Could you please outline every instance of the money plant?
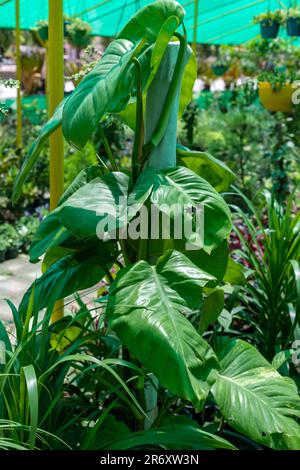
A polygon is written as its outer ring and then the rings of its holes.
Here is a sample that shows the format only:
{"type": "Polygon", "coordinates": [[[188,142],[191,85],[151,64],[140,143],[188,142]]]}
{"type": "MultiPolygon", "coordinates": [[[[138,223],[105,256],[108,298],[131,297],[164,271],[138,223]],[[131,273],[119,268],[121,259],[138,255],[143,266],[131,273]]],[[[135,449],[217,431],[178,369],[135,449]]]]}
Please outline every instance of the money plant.
{"type": "MultiPolygon", "coordinates": [[[[44,271],[25,294],[19,308],[20,317],[25,319],[29,308],[33,311],[54,308],[55,302],[83,289],[90,288],[105,278],[109,285],[107,295],[99,298],[106,327],[120,339],[120,356],[144,370],[144,378],[135,386],[146,416],[134,430],[155,429],[161,422],[160,404],[157,399],[157,390],[164,390],[166,401],[185,404],[196,415],[204,412],[206,403],[212,403],[222,417],[219,432],[207,447],[234,447],[221,437],[224,427],[261,445],[277,449],[300,449],[300,401],[295,384],[291,379],[281,376],[253,346],[219,329],[215,335],[208,334],[215,322],[224,323],[224,294],[230,290],[230,284],[243,282],[243,275],[228,253],[227,240],[232,227],[230,210],[220,193],[227,190],[234,179],[233,173],[220,161],[205,153],[194,152],[176,145],[176,122],[191,99],[196,72],[195,58],[188,44],[184,24],[185,11],[175,0],[165,0],[147,5],[136,13],[107,48],[100,60],[74,91],[61,103],[32,146],[15,184],[13,200],[18,200],[22,185],[36,161],[44,141],[61,126],[66,141],[79,149],[83,148],[106,113],[117,113],[135,132],[130,173],[120,171],[107,141],[103,135],[109,162],[83,169],[62,196],[57,207],[40,223],[30,250],[30,261],[35,262],[44,256],[44,271]],[[169,221],[169,232],[159,229],[153,238],[153,207],[160,221],[169,221]],[[181,236],[176,232],[179,222],[192,228],[181,236]]],[[[199,428],[198,444],[191,440],[190,447],[200,448],[209,434],[199,428]]]]}

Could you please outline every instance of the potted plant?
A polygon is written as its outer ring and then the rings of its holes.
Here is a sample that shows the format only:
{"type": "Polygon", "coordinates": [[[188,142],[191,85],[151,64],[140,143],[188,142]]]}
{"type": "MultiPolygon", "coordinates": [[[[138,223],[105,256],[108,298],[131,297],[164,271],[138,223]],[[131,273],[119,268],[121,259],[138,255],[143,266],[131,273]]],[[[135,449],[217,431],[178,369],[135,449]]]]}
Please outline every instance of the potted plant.
{"type": "Polygon", "coordinates": [[[297,8],[293,8],[288,11],[288,14],[286,20],[287,34],[288,36],[292,36],[299,37],[300,35],[300,10],[297,8]]]}
{"type": "Polygon", "coordinates": [[[6,260],[16,258],[18,255],[20,243],[20,238],[18,233],[14,227],[10,224],[9,223],[5,223],[1,225],[0,230],[0,235],[1,239],[5,241],[6,247],[6,251],[5,256],[6,260]]]}
{"type": "Polygon", "coordinates": [[[35,94],[41,85],[42,80],[42,76],[41,74],[44,62],[45,56],[44,50],[40,48],[34,47],[26,48],[22,49],[21,54],[22,80],[24,87],[24,94],[27,96],[35,94]]]}
{"type": "Polygon", "coordinates": [[[287,72],[271,71],[264,71],[258,76],[259,88],[259,98],[264,107],[270,111],[275,111],[288,113],[293,111],[293,107],[292,96],[295,90],[292,86],[293,77],[288,77],[287,72]]]}
{"type": "Polygon", "coordinates": [[[77,57],[79,58],[81,50],[89,45],[91,40],[91,34],[92,28],[88,23],[84,21],[79,18],[74,19],[70,20],[66,27],[67,37],[69,42],[71,46],[75,47],[77,51],[77,57]]]}
{"type": "Polygon", "coordinates": [[[36,26],[37,30],[39,36],[42,41],[47,41],[48,39],[48,21],[46,20],[42,20],[38,21],[36,26]]]}
{"type": "Polygon", "coordinates": [[[273,39],[277,37],[279,30],[280,26],[284,21],[284,16],[283,11],[279,9],[271,13],[270,11],[255,16],[253,20],[254,24],[260,24],[260,30],[262,38],[267,39],[273,39]]]}
{"type": "Polygon", "coordinates": [[[226,60],[222,59],[218,59],[213,63],[212,68],[212,70],[215,76],[219,77],[220,76],[224,75],[228,69],[228,63],[226,60]]]}
{"type": "MultiPolygon", "coordinates": [[[[36,25],[36,29],[40,39],[45,42],[46,41],[48,40],[48,20],[39,20],[36,25]]],[[[67,27],[70,23],[69,20],[65,19],[64,22],[64,35],[66,38],[67,34],[67,27]]]]}
{"type": "Polygon", "coordinates": [[[6,258],[7,243],[5,238],[6,237],[0,236],[0,263],[4,262],[6,258]]]}

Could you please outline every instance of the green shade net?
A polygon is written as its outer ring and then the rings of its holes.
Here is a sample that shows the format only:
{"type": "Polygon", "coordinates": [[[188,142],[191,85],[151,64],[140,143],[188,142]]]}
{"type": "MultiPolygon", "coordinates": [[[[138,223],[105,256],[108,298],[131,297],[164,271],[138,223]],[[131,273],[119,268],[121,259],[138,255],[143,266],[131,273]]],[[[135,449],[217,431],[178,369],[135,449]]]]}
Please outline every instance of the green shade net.
{"type": "MultiPolygon", "coordinates": [[[[242,44],[259,34],[259,26],[252,24],[253,16],[266,11],[281,8],[285,9],[291,7],[291,2],[287,0],[258,0],[254,1],[248,0],[199,0],[199,6],[197,22],[197,42],[213,44],[242,44]]],[[[109,36],[115,36],[132,15],[139,9],[153,1],[149,0],[64,0],[64,11],[67,16],[80,17],[92,26],[94,35],[109,36]]],[[[48,0],[20,0],[21,24],[22,29],[32,29],[38,20],[48,19],[48,0]]],[[[15,0],[0,0],[0,28],[15,28],[15,0]]],[[[186,11],[185,23],[189,42],[193,41],[195,5],[195,0],[184,0],[180,2],[186,11]]],[[[286,37],[285,28],[281,28],[281,36],[286,37]]]]}

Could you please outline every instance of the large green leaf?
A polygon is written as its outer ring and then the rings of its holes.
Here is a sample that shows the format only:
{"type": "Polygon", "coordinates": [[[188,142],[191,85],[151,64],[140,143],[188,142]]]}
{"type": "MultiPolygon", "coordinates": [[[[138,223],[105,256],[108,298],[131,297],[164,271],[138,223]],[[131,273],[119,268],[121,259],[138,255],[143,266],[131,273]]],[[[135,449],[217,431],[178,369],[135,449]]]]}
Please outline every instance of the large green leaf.
{"type": "Polygon", "coordinates": [[[174,33],[179,25],[179,19],[175,16],[170,16],[165,22],[162,26],[157,36],[155,44],[153,50],[151,58],[151,73],[148,81],[147,88],[152,81],[156,74],[164,54],[168,45],[171,40],[174,33]]]}
{"type": "MultiPolygon", "coordinates": [[[[191,101],[193,94],[193,89],[194,83],[197,77],[197,65],[195,56],[193,52],[188,46],[190,57],[185,68],[182,79],[179,103],[178,118],[181,117],[187,105],[191,101]]],[[[143,109],[146,110],[146,93],[155,75],[161,62],[163,55],[167,45],[166,40],[169,31],[162,29],[158,37],[153,50],[151,60],[151,73],[144,91],[143,98],[143,109]]],[[[125,109],[120,112],[119,114],[124,123],[134,130],[136,126],[136,98],[131,98],[125,109]]],[[[168,22],[163,28],[169,28],[172,26],[173,17],[171,17],[168,22]]]]}
{"type": "MultiPolygon", "coordinates": [[[[43,219],[36,232],[33,238],[29,253],[31,262],[36,262],[47,250],[52,248],[61,244],[65,244],[73,238],[71,233],[61,224],[57,213],[59,208],[50,213],[48,216],[43,219]]],[[[94,165],[82,170],[77,176],[73,182],[64,193],[59,202],[59,206],[63,203],[80,188],[97,177],[104,175],[104,169],[97,165],[94,165]]]]}
{"type": "MultiPolygon", "coordinates": [[[[114,207],[117,211],[118,198],[123,197],[127,198],[129,180],[127,175],[116,173],[106,174],[100,166],[92,166],[80,172],[74,181],[65,192],[59,202],[59,206],[42,221],[35,234],[29,252],[31,262],[35,262],[48,250],[61,245],[65,247],[80,249],[80,239],[91,239],[91,241],[97,237],[97,225],[108,212],[112,216],[114,207]],[[101,210],[107,205],[101,217],[101,210]],[[108,207],[112,208],[111,212],[108,207]]],[[[128,197],[128,221],[132,218],[149,196],[153,183],[153,171],[149,169],[141,174],[135,186],[128,197]]],[[[119,219],[115,226],[120,228],[126,224],[126,218],[119,219]]],[[[124,216],[127,207],[122,207],[119,214],[124,216]]]]}
{"type": "Polygon", "coordinates": [[[155,172],[150,169],[142,173],[130,194],[128,193],[129,183],[129,177],[123,173],[115,172],[104,175],[93,180],[81,187],[76,191],[56,209],[61,224],[71,233],[75,236],[81,238],[100,236],[109,231],[109,226],[116,229],[124,228],[127,224],[135,215],[150,195],[154,179],[155,172]],[[105,220],[109,224],[101,228],[99,224],[105,220]]]}
{"type": "Polygon", "coordinates": [[[138,178],[134,187],[130,193],[128,197],[128,222],[133,218],[138,211],[140,209],[141,205],[145,203],[149,197],[152,191],[155,179],[156,173],[152,168],[147,168],[140,174],[138,178]]]}
{"type": "Polygon", "coordinates": [[[218,281],[222,281],[224,277],[228,264],[228,260],[229,252],[227,240],[224,240],[222,244],[215,249],[209,254],[202,250],[185,250],[185,244],[178,240],[174,240],[174,248],[179,251],[183,252],[189,259],[201,269],[215,277],[218,281]]]}
{"type": "Polygon", "coordinates": [[[66,229],[60,222],[56,212],[55,211],[51,213],[42,221],[33,237],[29,252],[30,261],[34,263],[40,260],[38,259],[49,249],[60,244],[69,239],[71,235],[66,229]]]}
{"type": "Polygon", "coordinates": [[[35,164],[37,160],[41,150],[45,142],[50,135],[61,125],[62,119],[63,109],[66,103],[66,99],[59,104],[50,120],[43,126],[38,137],[32,145],[25,159],[21,169],[14,183],[13,193],[12,200],[14,204],[18,201],[21,193],[22,187],[26,179],[32,168],[35,164]]]}
{"type": "Polygon", "coordinates": [[[79,251],[75,252],[60,259],[51,266],[42,276],[35,281],[25,294],[21,302],[19,309],[21,315],[25,315],[28,307],[31,293],[34,287],[34,306],[40,310],[46,307],[52,307],[56,301],[65,297],[77,291],[88,288],[93,286],[105,276],[104,265],[113,263],[113,257],[103,244],[98,240],[92,244],[88,243],[79,251]]]}
{"type": "Polygon", "coordinates": [[[201,313],[199,327],[199,333],[202,335],[207,329],[210,324],[215,322],[221,313],[223,309],[224,305],[224,290],[217,288],[215,289],[208,289],[208,295],[204,298],[202,311],[201,313]]]}
{"type": "Polygon", "coordinates": [[[185,15],[185,11],[181,5],[177,1],[171,0],[164,0],[159,2],[154,2],[139,10],[129,21],[117,36],[119,38],[127,39],[134,42],[138,42],[145,37],[150,42],[155,42],[156,38],[165,22],[171,17],[177,17],[179,23],[181,23],[185,15]]]}
{"type": "Polygon", "coordinates": [[[98,224],[105,219],[115,229],[123,227],[126,223],[126,217],[124,217],[126,207],[128,192],[129,177],[123,173],[115,172],[102,176],[104,177],[98,177],[81,187],[70,196],[57,210],[57,214],[60,221],[65,228],[76,237],[83,238],[99,236],[103,233],[103,229],[100,233],[98,224]]]}
{"type": "Polygon", "coordinates": [[[197,63],[195,55],[191,49],[191,53],[183,74],[181,86],[180,96],[179,103],[179,113],[178,117],[180,118],[183,114],[186,107],[191,101],[193,97],[193,89],[195,81],[197,78],[197,63]]]}
{"type": "Polygon", "coordinates": [[[236,177],[230,168],[226,164],[207,153],[203,152],[191,151],[183,146],[177,146],[177,161],[178,165],[184,166],[195,172],[195,173],[208,181],[218,192],[227,191],[236,177]]]}
{"type": "Polygon", "coordinates": [[[295,383],[289,378],[281,376],[263,357],[253,346],[241,340],[226,340],[221,343],[218,354],[221,364],[221,369],[212,388],[213,395],[223,415],[230,425],[240,432],[261,444],[276,449],[300,449],[300,428],[293,418],[300,417],[300,400],[295,383]]]}
{"type": "Polygon", "coordinates": [[[184,416],[173,416],[162,424],[159,428],[146,431],[137,432],[129,434],[125,434],[102,447],[108,449],[123,450],[143,446],[150,446],[165,447],[169,450],[197,450],[228,449],[235,450],[234,446],[226,440],[216,435],[214,435],[200,428],[196,422],[184,416]]]}
{"type": "Polygon", "coordinates": [[[131,352],[135,356],[151,371],[157,376],[162,385],[181,397],[191,401],[197,409],[201,409],[214,379],[212,371],[218,367],[218,362],[213,351],[183,314],[200,308],[201,300],[201,290],[213,277],[200,270],[182,254],[178,252],[170,251],[160,258],[156,266],[150,266],[146,261],[142,261],[119,272],[116,279],[110,289],[107,307],[107,315],[110,327],[115,330],[131,352]]]}
{"type": "MultiPolygon", "coordinates": [[[[151,55],[151,61],[149,65],[151,71],[144,89],[144,103],[146,103],[146,92],[156,74],[166,49],[169,43],[172,39],[174,33],[184,18],[185,12],[179,3],[172,0],[168,1],[152,3],[139,10],[136,15],[132,18],[122,30],[118,36],[119,39],[127,39],[136,43],[144,39],[147,43],[154,44],[151,55]]],[[[197,70],[195,58],[192,54],[185,71],[183,78],[180,101],[180,111],[181,115],[192,96],[192,92],[197,70]]],[[[125,109],[119,113],[124,122],[133,129],[135,129],[136,107],[136,102],[135,97],[132,97],[125,109]]],[[[145,75],[145,69],[143,69],[143,75],[145,75]]]]}
{"type": "Polygon", "coordinates": [[[103,175],[108,172],[102,167],[98,165],[92,165],[80,171],[79,173],[61,197],[58,205],[62,204],[80,188],[91,181],[98,177],[104,176],[103,175]]]}
{"type": "Polygon", "coordinates": [[[235,285],[244,286],[246,283],[246,279],[244,273],[245,271],[244,266],[234,260],[230,257],[228,259],[228,263],[225,274],[223,280],[228,283],[235,285]]]}
{"type": "MultiPolygon", "coordinates": [[[[204,238],[202,248],[209,254],[222,243],[228,236],[232,228],[230,211],[224,200],[206,180],[200,177],[190,170],[183,167],[176,167],[178,168],[166,170],[157,174],[157,179],[151,197],[152,203],[162,207],[163,212],[168,209],[164,208],[178,205],[182,207],[186,206],[190,208],[197,206],[201,206],[204,210],[204,238]]],[[[186,211],[184,215],[186,219],[193,216],[186,211]]]]}
{"type": "Polygon", "coordinates": [[[134,84],[134,68],[131,73],[124,73],[136,52],[136,48],[131,41],[124,39],[117,39],[110,44],[107,48],[101,59],[94,68],[81,82],[69,98],[64,110],[62,123],[64,136],[71,144],[80,149],[84,147],[87,141],[102,117],[107,112],[112,112],[121,111],[125,106],[130,98],[131,90],[134,84]]]}

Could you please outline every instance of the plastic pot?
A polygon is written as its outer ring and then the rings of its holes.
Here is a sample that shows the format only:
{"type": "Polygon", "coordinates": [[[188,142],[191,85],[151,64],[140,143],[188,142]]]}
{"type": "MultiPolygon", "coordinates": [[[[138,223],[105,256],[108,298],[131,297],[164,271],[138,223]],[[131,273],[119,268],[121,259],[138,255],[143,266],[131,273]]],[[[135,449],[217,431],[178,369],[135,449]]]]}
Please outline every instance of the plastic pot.
{"type": "Polygon", "coordinates": [[[75,47],[82,48],[87,47],[87,46],[89,43],[89,35],[87,35],[85,31],[83,31],[77,30],[73,35],[73,36],[68,35],[70,43],[75,47]]]}
{"type": "Polygon", "coordinates": [[[271,22],[273,23],[267,22],[261,22],[260,25],[260,30],[262,38],[267,39],[273,39],[277,37],[278,35],[280,24],[276,22],[271,22]]]}
{"type": "Polygon", "coordinates": [[[212,70],[215,76],[221,76],[225,74],[228,69],[228,66],[224,65],[212,65],[212,70]]]}
{"type": "Polygon", "coordinates": [[[6,258],[6,251],[0,251],[0,263],[4,262],[6,258]]]}
{"type": "Polygon", "coordinates": [[[6,250],[6,259],[8,260],[17,258],[19,251],[20,250],[16,247],[11,247],[6,250]]]}
{"type": "Polygon", "coordinates": [[[70,23],[70,21],[65,20],[64,23],[64,37],[68,37],[68,32],[67,27],[70,23]]]}
{"type": "MultiPolygon", "coordinates": [[[[38,33],[40,37],[43,41],[47,41],[48,39],[49,34],[48,30],[48,26],[42,26],[42,27],[38,29],[38,33]]],[[[67,25],[71,23],[67,21],[65,21],[64,24],[64,37],[66,37],[68,33],[67,32],[67,25]]]]}
{"type": "Polygon", "coordinates": [[[299,37],[300,35],[300,18],[290,17],[288,18],[287,19],[287,35],[290,36],[299,37]]]}
{"type": "Polygon", "coordinates": [[[286,84],[284,87],[277,91],[273,90],[269,82],[259,82],[259,97],[262,104],[267,110],[275,112],[277,111],[280,112],[288,113],[293,111],[293,107],[292,96],[295,90],[290,84],[286,84]]]}
{"type": "Polygon", "coordinates": [[[43,41],[47,41],[48,39],[48,26],[43,26],[38,29],[38,33],[40,37],[43,41]]]}

